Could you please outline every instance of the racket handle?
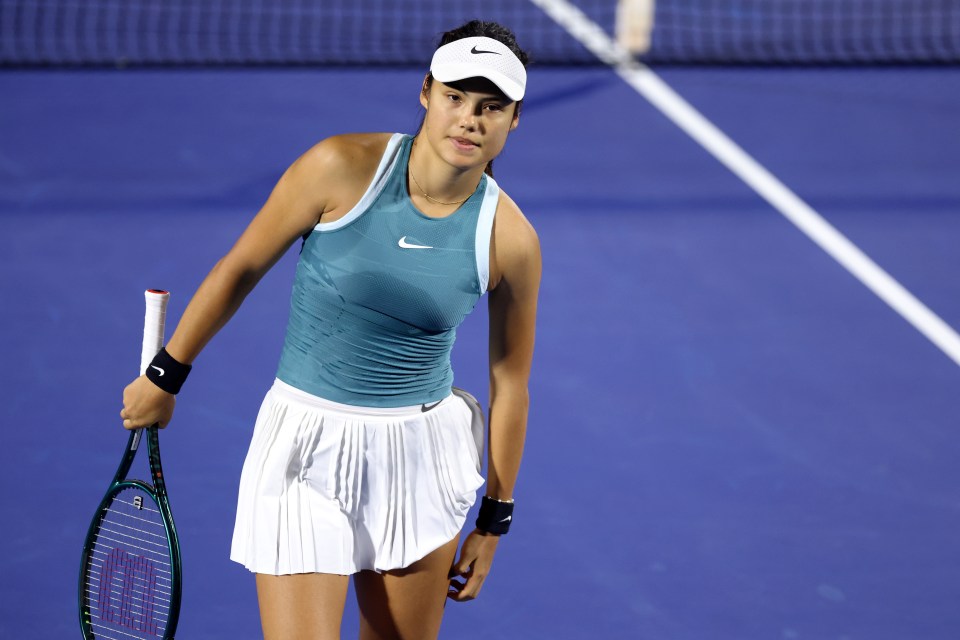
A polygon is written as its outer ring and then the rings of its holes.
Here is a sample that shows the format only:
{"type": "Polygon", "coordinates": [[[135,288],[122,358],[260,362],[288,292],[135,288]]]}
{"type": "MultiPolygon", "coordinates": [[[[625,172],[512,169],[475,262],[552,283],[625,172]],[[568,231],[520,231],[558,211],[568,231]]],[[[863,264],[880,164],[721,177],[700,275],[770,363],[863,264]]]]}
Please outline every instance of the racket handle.
{"type": "Polygon", "coordinates": [[[169,292],[161,290],[151,289],[144,292],[146,306],[140,366],[140,374],[143,375],[156,354],[164,345],[165,320],[166,310],[169,299],[169,292]]]}

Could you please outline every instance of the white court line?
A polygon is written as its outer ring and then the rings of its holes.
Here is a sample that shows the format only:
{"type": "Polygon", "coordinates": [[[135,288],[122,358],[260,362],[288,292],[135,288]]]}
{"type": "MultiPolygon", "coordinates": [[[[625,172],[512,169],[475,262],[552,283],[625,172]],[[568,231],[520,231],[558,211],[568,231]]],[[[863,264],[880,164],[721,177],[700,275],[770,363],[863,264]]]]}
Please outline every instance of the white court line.
{"type": "Polygon", "coordinates": [[[600,27],[567,0],[529,0],[546,13],[596,56],[612,67],[620,77],[774,207],[819,246],[932,342],[960,366],[960,335],[872,260],[862,251],[694,108],[646,66],[638,62],[600,27]]]}

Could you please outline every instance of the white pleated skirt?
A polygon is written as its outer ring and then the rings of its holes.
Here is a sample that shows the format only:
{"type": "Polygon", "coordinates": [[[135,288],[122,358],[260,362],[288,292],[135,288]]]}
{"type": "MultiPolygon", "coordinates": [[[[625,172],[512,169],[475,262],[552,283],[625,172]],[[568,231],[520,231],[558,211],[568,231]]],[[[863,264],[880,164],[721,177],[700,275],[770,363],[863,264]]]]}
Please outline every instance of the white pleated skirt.
{"type": "Polygon", "coordinates": [[[321,399],[276,380],[263,401],[242,472],[231,558],[254,572],[275,575],[310,573],[352,574],[362,570],[386,571],[408,566],[457,536],[484,480],[479,472],[483,445],[483,417],[478,404],[468,393],[458,390],[425,412],[422,405],[387,409],[350,406],[321,399]]]}

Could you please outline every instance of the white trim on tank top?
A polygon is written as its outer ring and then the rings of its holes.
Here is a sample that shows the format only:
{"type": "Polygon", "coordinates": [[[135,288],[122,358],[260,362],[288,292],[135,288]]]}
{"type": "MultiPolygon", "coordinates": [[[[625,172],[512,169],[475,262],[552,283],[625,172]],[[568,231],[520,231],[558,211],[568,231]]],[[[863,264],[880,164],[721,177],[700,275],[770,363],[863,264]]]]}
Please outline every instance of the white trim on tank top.
{"type": "Polygon", "coordinates": [[[346,226],[358,218],[369,208],[385,187],[399,157],[400,144],[404,137],[402,133],[394,133],[389,140],[373,179],[364,194],[355,206],[345,215],[340,219],[327,223],[319,223],[313,228],[318,231],[333,231],[346,226]]]}
{"type": "Polygon", "coordinates": [[[478,279],[480,287],[480,295],[482,296],[486,293],[489,282],[489,257],[493,223],[499,199],[500,188],[491,176],[487,175],[487,179],[484,197],[477,221],[475,249],[478,279]]]}
{"type": "MultiPolygon", "coordinates": [[[[318,231],[332,231],[345,227],[358,218],[369,208],[385,187],[399,157],[400,145],[406,134],[396,133],[391,136],[386,147],[373,179],[364,194],[355,206],[340,219],[327,223],[319,223],[313,228],[318,231]]],[[[478,282],[481,296],[486,293],[489,282],[489,255],[493,223],[499,199],[499,187],[493,178],[488,175],[483,199],[477,222],[475,248],[478,282]]]]}

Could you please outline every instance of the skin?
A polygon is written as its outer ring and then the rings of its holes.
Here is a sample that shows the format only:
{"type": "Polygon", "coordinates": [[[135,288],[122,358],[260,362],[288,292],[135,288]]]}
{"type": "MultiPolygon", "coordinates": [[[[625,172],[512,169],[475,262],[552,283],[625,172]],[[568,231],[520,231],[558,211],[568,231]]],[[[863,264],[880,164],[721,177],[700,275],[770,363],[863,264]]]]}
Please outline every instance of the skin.
{"type": "MultiPolygon", "coordinates": [[[[386,134],[353,134],[329,138],[315,145],[288,168],[262,208],[229,252],[216,264],[195,293],[166,348],[179,362],[192,363],[207,343],[232,316],[248,294],[294,242],[320,222],[332,222],[344,216],[357,203],[371,181],[390,136],[386,134]]],[[[489,320],[490,400],[487,495],[503,500],[511,500],[523,451],[529,402],[528,386],[533,350],[541,261],[538,236],[514,202],[501,190],[490,247],[489,320]]],[[[459,206],[439,204],[424,197],[421,188],[437,201],[454,203],[474,192],[486,165],[501,152],[509,134],[520,123],[516,107],[489,82],[478,78],[453,83],[425,82],[419,97],[427,116],[411,152],[409,167],[419,186],[408,177],[408,189],[413,204],[425,215],[439,218],[453,214],[459,206]]],[[[491,565],[500,538],[475,530],[468,534],[457,557],[457,538],[406,569],[379,574],[365,570],[354,577],[362,619],[361,639],[437,637],[445,598],[463,602],[477,598],[491,565]]],[[[325,574],[305,574],[289,576],[256,576],[265,638],[338,638],[348,577],[325,574]]],[[[176,400],[141,375],[124,389],[123,426],[128,429],[169,424],[176,400]]]]}

